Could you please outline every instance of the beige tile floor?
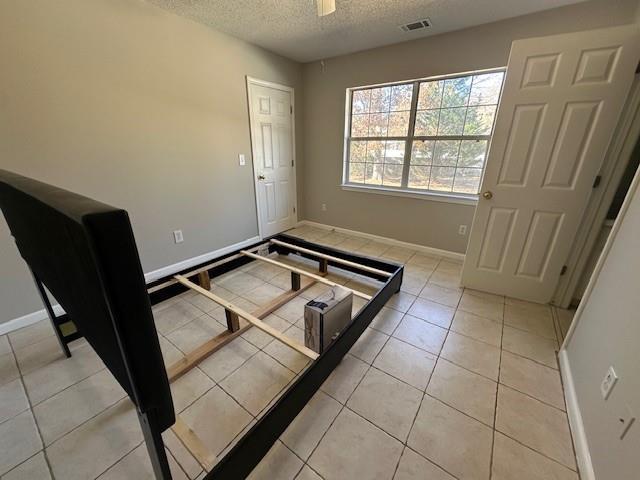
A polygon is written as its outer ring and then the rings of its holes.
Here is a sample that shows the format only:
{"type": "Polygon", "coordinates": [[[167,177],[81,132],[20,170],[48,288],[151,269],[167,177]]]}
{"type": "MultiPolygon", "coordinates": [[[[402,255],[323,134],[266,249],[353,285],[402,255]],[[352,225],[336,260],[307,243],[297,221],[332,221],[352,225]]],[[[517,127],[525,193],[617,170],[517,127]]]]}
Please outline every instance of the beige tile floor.
{"type": "MultiPolygon", "coordinates": [[[[405,263],[403,290],[389,301],[365,333],[252,474],[254,479],[420,479],[569,480],[578,478],[555,352],[571,321],[573,313],[458,287],[461,264],[403,248],[306,226],[292,233],[316,242],[405,263]]],[[[153,478],[138,422],[130,401],[85,340],[74,342],[72,359],[64,359],[46,321],[0,337],[0,475],[1,479],[138,479],[153,478]]],[[[216,456],[223,456],[308,364],[303,356],[253,328],[171,385],[176,409],[216,456]]],[[[153,308],[166,365],[225,328],[224,310],[205,298],[189,292],[153,308]]],[[[281,268],[255,263],[215,279],[212,291],[250,311],[289,288],[290,274],[281,268]]],[[[273,327],[302,342],[303,304],[325,288],[317,285],[264,320],[273,327]]],[[[203,478],[204,471],[169,430],[164,437],[174,479],[203,478]]],[[[363,291],[375,291],[379,283],[334,269],[329,278],[363,291]]],[[[291,258],[279,258],[312,269],[316,265],[291,258]]]]}

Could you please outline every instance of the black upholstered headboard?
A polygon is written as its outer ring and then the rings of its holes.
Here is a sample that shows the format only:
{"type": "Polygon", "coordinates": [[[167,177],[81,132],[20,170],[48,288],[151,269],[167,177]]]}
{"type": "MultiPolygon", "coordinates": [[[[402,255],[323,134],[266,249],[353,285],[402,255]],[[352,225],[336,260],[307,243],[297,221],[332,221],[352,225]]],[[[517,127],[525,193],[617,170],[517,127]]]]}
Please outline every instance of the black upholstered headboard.
{"type": "Polygon", "coordinates": [[[0,169],[0,206],[22,257],[59,303],[143,414],[151,411],[163,431],[175,422],[171,395],[135,241],[127,212],[59,188],[0,169]]]}

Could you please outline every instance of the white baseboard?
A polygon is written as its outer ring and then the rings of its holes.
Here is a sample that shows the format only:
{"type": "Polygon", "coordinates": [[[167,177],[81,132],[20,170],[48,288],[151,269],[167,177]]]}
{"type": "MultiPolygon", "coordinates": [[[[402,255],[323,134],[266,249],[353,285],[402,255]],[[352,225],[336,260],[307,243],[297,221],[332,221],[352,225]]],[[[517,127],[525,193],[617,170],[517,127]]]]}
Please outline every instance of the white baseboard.
{"type": "Polygon", "coordinates": [[[328,230],[334,230],[337,232],[345,234],[379,241],[393,245],[411,249],[424,253],[437,256],[454,259],[459,261],[463,261],[465,257],[465,254],[450,251],[426,246],[402,241],[395,239],[348,229],[319,223],[307,220],[298,221],[298,225],[306,225],[328,230]]]}
{"type": "Polygon", "coordinates": [[[209,261],[231,252],[241,249],[258,242],[261,240],[259,236],[256,236],[229,246],[178,262],[144,274],[147,284],[156,280],[209,261]]]}
{"type": "MultiPolygon", "coordinates": [[[[43,309],[14,319],[4,323],[0,324],[0,335],[2,335],[33,324],[48,318],[47,311],[43,309]]],[[[64,311],[61,306],[56,304],[53,307],[55,315],[60,315],[64,313],[64,311]]]]}
{"type": "Polygon", "coordinates": [[[559,353],[559,358],[560,368],[563,384],[568,417],[576,452],[576,458],[580,475],[582,480],[596,480],[589,449],[581,413],[578,402],[566,349],[561,349],[559,353]]]}
{"type": "MultiPolygon", "coordinates": [[[[209,261],[231,252],[244,248],[260,241],[260,237],[256,236],[241,242],[213,251],[163,267],[145,274],[145,282],[149,283],[158,279],[209,261]]],[[[46,311],[47,310],[43,309],[38,311],[27,314],[4,323],[0,324],[0,335],[28,326],[44,319],[48,318],[46,311]]],[[[60,305],[54,305],[54,312],[58,315],[65,313],[60,305]]]]}

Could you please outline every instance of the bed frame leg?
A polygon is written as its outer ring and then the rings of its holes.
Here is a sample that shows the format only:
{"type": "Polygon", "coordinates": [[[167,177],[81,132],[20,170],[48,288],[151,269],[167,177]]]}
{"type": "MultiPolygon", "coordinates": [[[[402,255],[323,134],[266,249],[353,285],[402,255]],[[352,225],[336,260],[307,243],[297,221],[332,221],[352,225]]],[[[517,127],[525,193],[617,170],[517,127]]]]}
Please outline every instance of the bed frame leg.
{"type": "Polygon", "coordinates": [[[142,413],[138,411],[138,416],[148,452],[156,480],[172,480],[172,477],[160,429],[156,426],[153,418],[147,413],[142,413]]]}
{"type": "Polygon", "coordinates": [[[328,271],[328,260],[326,259],[319,259],[319,271],[326,274],[328,271]]]}
{"type": "Polygon", "coordinates": [[[301,286],[301,278],[300,274],[295,272],[291,272],[291,290],[296,291],[300,290],[301,286]]]}
{"type": "Polygon", "coordinates": [[[211,282],[210,277],[208,271],[204,271],[199,273],[198,274],[199,285],[203,288],[207,290],[211,290],[211,282]]]}
{"type": "Polygon", "coordinates": [[[238,315],[234,312],[227,309],[225,309],[225,312],[228,330],[233,333],[234,332],[238,331],[240,328],[238,315]]]}
{"type": "Polygon", "coordinates": [[[58,342],[66,357],[70,358],[72,355],[61,331],[56,321],[56,316],[46,291],[42,283],[35,273],[36,272],[31,271],[35,283],[50,320],[57,338],[58,342]]]}

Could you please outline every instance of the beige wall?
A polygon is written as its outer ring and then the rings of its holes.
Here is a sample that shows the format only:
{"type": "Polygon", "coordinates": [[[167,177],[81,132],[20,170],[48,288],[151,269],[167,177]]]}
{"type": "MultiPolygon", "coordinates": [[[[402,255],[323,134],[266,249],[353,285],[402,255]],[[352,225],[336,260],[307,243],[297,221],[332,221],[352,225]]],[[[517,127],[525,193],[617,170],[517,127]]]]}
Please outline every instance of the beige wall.
{"type": "Polygon", "coordinates": [[[304,65],[304,114],[305,160],[303,204],[306,219],[345,228],[353,229],[456,252],[465,252],[467,237],[458,235],[458,226],[465,223],[470,229],[475,206],[442,203],[420,199],[392,197],[378,194],[344,191],[340,188],[343,153],[345,90],[350,87],[504,66],[507,62],[511,42],[516,39],[589,29],[632,22],[636,11],[637,0],[607,0],[579,4],[455,32],[325,60],[326,72],[322,71],[319,62],[304,65]],[[327,212],[320,209],[323,202],[327,207],[327,212]]]}
{"type": "MultiPolygon", "coordinates": [[[[637,292],[640,281],[640,255],[638,251],[638,239],[640,235],[640,190],[631,186],[628,210],[619,218],[620,224],[599,274],[594,277],[591,294],[585,298],[582,312],[576,315],[574,334],[569,338],[566,348],[568,361],[594,470],[596,479],[636,479],[640,470],[640,422],[640,371],[638,343],[640,336],[640,297],[637,292]],[[619,379],[608,399],[604,402],[599,387],[610,365],[614,367],[619,379]],[[637,420],[624,439],[620,440],[619,416],[625,415],[627,406],[635,415],[637,420]]],[[[637,188],[640,177],[637,173],[635,183],[637,188]]]]}
{"type": "MultiPolygon", "coordinates": [[[[251,158],[245,80],[246,75],[295,86],[297,97],[301,97],[301,65],[136,0],[22,0],[0,2],[0,166],[77,192],[129,210],[145,271],[149,271],[257,236],[257,227],[252,166],[238,167],[237,154],[244,153],[251,158]],[[185,241],[180,245],[173,244],[172,230],[183,229],[185,241]]],[[[0,216],[0,324],[42,308],[26,269],[0,216]]],[[[298,160],[302,160],[302,134],[298,134],[298,160]]],[[[302,133],[300,103],[297,105],[298,132],[302,133]]]]}

